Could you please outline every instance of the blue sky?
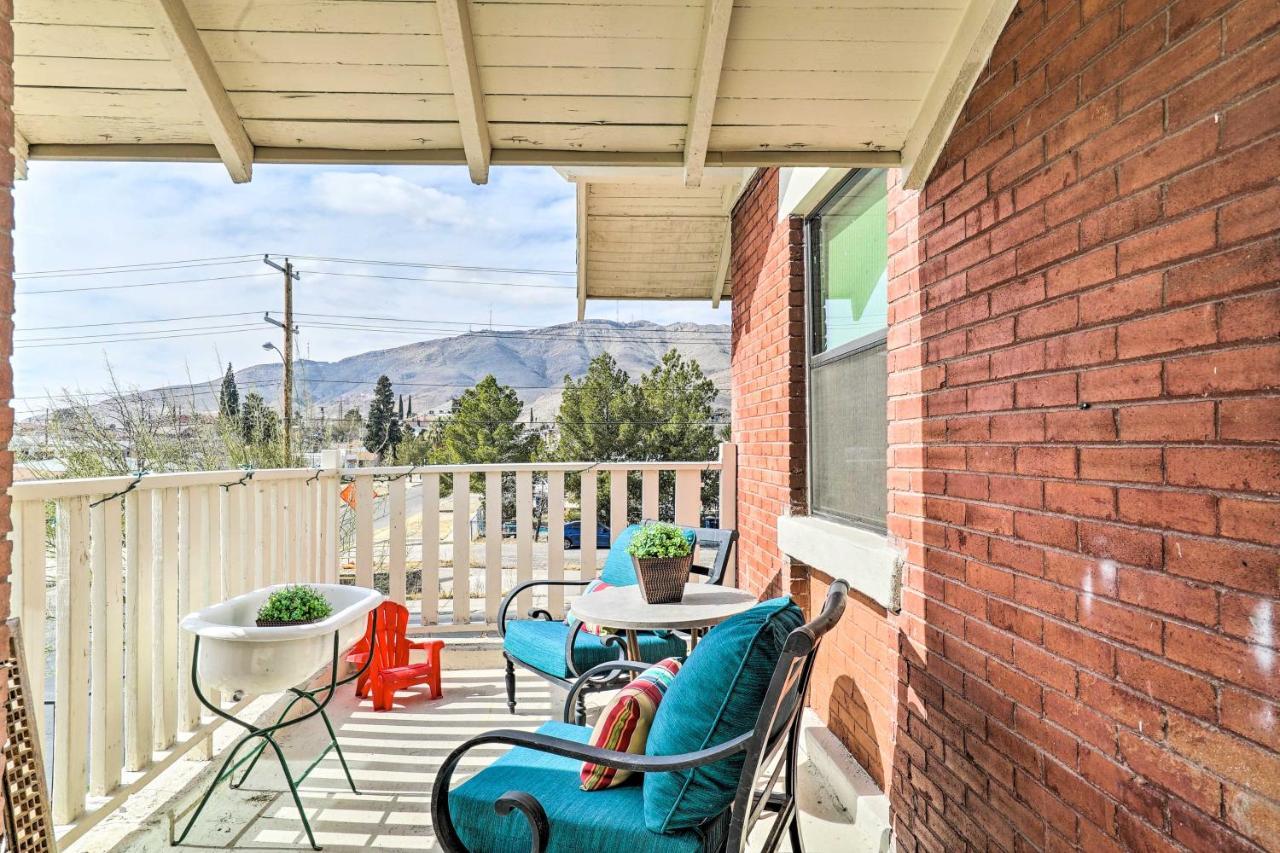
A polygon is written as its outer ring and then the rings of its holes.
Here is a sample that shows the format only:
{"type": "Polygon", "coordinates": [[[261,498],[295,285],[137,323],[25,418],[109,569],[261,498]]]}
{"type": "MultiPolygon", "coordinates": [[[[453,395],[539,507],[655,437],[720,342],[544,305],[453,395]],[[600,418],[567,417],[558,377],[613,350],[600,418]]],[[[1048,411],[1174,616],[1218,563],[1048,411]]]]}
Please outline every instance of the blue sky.
{"type": "MultiPolygon", "coordinates": [[[[573,188],[550,168],[494,168],[488,186],[473,186],[462,167],[334,167],[256,166],[252,183],[235,186],[218,164],[102,164],[32,163],[29,179],[17,185],[15,247],[17,266],[15,405],[19,415],[44,408],[49,394],[99,391],[108,384],[108,361],[122,386],[145,387],[216,376],[229,360],[239,368],[275,357],[260,346],[280,338],[261,318],[262,312],[282,310],[281,278],[259,261],[262,253],[558,271],[574,270],[575,225],[573,188]],[[102,275],[30,276],[33,272],[217,258],[245,256],[246,260],[185,268],[102,275]],[[68,337],[140,333],[145,329],[154,339],[66,345],[68,337]],[[160,286],[41,294],[34,291],[174,282],[160,286]],[[119,326],[124,321],[192,319],[119,326]]],[[[299,318],[301,356],[323,361],[413,341],[415,335],[307,326],[361,314],[433,322],[502,323],[549,325],[575,318],[574,276],[482,273],[298,260],[303,279],[295,288],[295,310],[328,317],[299,318]],[[512,281],[540,287],[495,287],[360,277],[372,275],[475,281],[512,281]]],[[[708,303],[600,302],[588,304],[588,317],[728,323],[728,302],[714,312],[708,303]]]]}

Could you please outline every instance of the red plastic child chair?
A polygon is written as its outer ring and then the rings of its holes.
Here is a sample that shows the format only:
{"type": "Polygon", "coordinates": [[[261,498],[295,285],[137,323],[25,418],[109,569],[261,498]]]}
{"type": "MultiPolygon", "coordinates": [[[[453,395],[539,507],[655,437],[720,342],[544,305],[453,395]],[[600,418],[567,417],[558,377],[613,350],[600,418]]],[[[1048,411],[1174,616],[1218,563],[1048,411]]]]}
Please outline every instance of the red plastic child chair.
{"type": "MultiPolygon", "coordinates": [[[[409,613],[406,608],[392,601],[385,601],[377,608],[378,649],[400,649],[389,658],[399,663],[394,665],[408,665],[408,657],[411,650],[427,651],[428,663],[434,664],[435,672],[439,672],[439,655],[444,643],[439,640],[412,641],[407,638],[406,633],[409,621],[409,613]]],[[[374,623],[372,612],[368,618],[365,636],[358,640],[345,657],[346,662],[356,667],[363,667],[368,657],[369,643],[374,623]]],[[[375,673],[381,664],[382,655],[376,655],[372,664],[357,680],[355,691],[356,696],[363,698],[370,695],[370,687],[375,673]]],[[[438,674],[433,684],[433,698],[438,698],[441,694],[438,674]]]]}
{"type": "Polygon", "coordinates": [[[396,632],[383,633],[380,623],[369,685],[374,710],[383,711],[392,709],[395,690],[419,684],[426,684],[429,688],[429,698],[436,699],[442,696],[440,655],[444,644],[442,640],[434,639],[413,643],[407,640],[403,628],[396,632]],[[409,663],[410,648],[424,649],[428,659],[422,663],[409,663]]]}

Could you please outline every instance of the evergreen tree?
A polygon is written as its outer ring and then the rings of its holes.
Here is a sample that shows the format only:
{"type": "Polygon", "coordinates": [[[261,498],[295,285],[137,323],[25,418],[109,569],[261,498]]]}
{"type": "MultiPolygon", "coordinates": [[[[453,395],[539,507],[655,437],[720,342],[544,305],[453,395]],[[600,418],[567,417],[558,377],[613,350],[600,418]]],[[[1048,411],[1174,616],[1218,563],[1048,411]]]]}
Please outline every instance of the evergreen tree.
{"type": "Polygon", "coordinates": [[[280,430],[279,418],[276,412],[267,406],[264,399],[256,392],[249,392],[245,397],[243,404],[240,408],[239,419],[241,439],[245,445],[269,445],[279,440],[280,430]]]}
{"type": "Polygon", "coordinates": [[[399,420],[403,421],[405,417],[405,406],[404,395],[402,394],[398,396],[398,416],[399,420]]]}
{"type": "Polygon", "coordinates": [[[652,370],[642,377],[639,384],[644,403],[647,459],[667,461],[711,459],[714,455],[717,445],[713,415],[713,406],[717,392],[714,382],[705,375],[696,361],[684,359],[676,349],[670,349],[652,370]]]}
{"type": "Polygon", "coordinates": [[[637,386],[631,383],[629,376],[608,353],[602,353],[591,361],[586,374],[579,381],[566,376],[564,381],[565,387],[556,421],[559,437],[554,456],[563,461],[628,461],[643,460],[648,449],[644,398],[637,386]]]}
{"type": "Polygon", "coordinates": [[[531,461],[538,439],[537,435],[526,431],[526,425],[519,420],[523,405],[514,389],[500,384],[492,374],[484,378],[454,401],[452,414],[443,422],[434,461],[443,464],[475,464],[531,461]]]}
{"type": "Polygon", "coordinates": [[[229,362],[221,384],[219,399],[219,413],[223,418],[234,419],[240,414],[240,401],[238,388],[232,366],[229,362]]]}
{"type": "Polygon", "coordinates": [[[389,377],[383,375],[377,380],[365,427],[364,446],[369,451],[378,454],[380,460],[393,455],[402,438],[401,425],[395,409],[395,397],[389,377]]]}

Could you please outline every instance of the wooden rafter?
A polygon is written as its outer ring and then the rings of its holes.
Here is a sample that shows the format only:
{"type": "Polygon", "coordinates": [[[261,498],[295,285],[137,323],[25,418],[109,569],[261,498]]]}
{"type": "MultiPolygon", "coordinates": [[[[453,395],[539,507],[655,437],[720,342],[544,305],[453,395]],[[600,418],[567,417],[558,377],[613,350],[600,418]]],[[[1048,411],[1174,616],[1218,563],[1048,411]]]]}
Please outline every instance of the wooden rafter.
{"type": "Polygon", "coordinates": [[[471,30],[467,0],[437,0],[435,5],[439,11],[441,32],[458,114],[459,127],[471,180],[477,184],[487,183],[491,154],[491,142],[471,30]]]}
{"type": "Polygon", "coordinates": [[[730,265],[732,245],[732,223],[730,219],[726,223],[724,236],[719,253],[715,276],[712,282],[711,295],[712,308],[718,308],[723,295],[730,265]]]}
{"type": "Polygon", "coordinates": [[[734,0],[707,0],[706,4],[699,64],[692,97],[684,151],[685,185],[692,187],[700,186],[707,155],[734,0]]]}
{"type": "Polygon", "coordinates": [[[972,0],[936,73],[902,149],[902,163],[908,169],[905,185],[908,189],[920,189],[926,181],[944,146],[974,85],[1010,15],[1018,0],[972,0]]]}
{"type": "Polygon", "coordinates": [[[28,169],[27,165],[29,154],[29,144],[23,133],[15,127],[14,132],[14,144],[12,150],[14,157],[14,178],[18,180],[25,180],[28,176],[28,169]]]}
{"type": "Polygon", "coordinates": [[[585,312],[587,292],[587,226],[588,216],[587,209],[589,184],[583,180],[575,184],[576,194],[577,242],[576,262],[577,266],[577,317],[579,321],[585,319],[585,312]]]}
{"type": "Polygon", "coordinates": [[[166,46],[168,54],[187,91],[195,101],[198,113],[233,181],[239,183],[251,180],[254,148],[184,3],[180,0],[148,0],[147,5],[152,13],[156,31],[166,46]]]}

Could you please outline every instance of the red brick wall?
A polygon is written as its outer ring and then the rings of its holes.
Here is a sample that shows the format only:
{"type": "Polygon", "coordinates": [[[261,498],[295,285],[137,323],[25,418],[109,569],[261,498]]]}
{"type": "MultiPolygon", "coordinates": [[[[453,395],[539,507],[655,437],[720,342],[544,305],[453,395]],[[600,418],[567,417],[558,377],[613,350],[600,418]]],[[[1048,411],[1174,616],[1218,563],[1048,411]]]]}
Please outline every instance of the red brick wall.
{"type": "Polygon", "coordinates": [[[1280,342],[1280,184],[1280,32],[1276,2],[1025,1],[1006,27],[923,195],[895,192],[899,248],[893,257],[891,391],[904,431],[896,438],[892,531],[912,545],[893,802],[903,848],[1030,847],[1245,849],[1280,846],[1280,664],[1275,653],[1280,585],[1280,342]]]}
{"type": "Polygon", "coordinates": [[[788,585],[776,539],[777,516],[804,512],[805,473],[804,314],[804,270],[801,220],[778,218],[778,173],[762,172],[740,200],[734,214],[731,268],[733,281],[731,376],[733,440],[738,444],[738,585],[757,593],[777,593],[788,585]]]}
{"type": "MultiPolygon", "coordinates": [[[[778,173],[766,170],[744,194],[735,212],[733,270],[733,430],[739,449],[738,515],[740,536],[738,568],[739,585],[756,593],[780,594],[785,589],[805,607],[820,607],[831,579],[800,564],[788,565],[775,540],[778,515],[806,512],[806,456],[803,287],[804,283],[802,219],[778,217],[778,173]]],[[[816,665],[811,690],[811,705],[882,788],[887,786],[893,752],[898,631],[892,615],[870,600],[857,595],[849,601],[848,614],[823,647],[816,665]]]]}
{"type": "MultiPolygon", "coordinates": [[[[1006,27],[923,194],[891,191],[891,533],[907,555],[902,613],[875,619],[860,600],[825,647],[812,701],[873,775],[888,762],[897,836],[903,849],[1280,849],[1280,657],[1274,648],[1280,625],[1280,266],[1280,10],[1273,0],[1024,0],[1006,27]],[[896,693],[882,709],[865,702],[883,668],[895,672],[896,693]]],[[[742,264],[769,246],[778,262],[800,256],[776,241],[793,224],[762,221],[752,205],[776,203],[776,190],[756,188],[744,200],[736,225],[734,376],[749,395],[735,403],[735,437],[750,445],[740,488],[744,585],[755,590],[784,571],[769,515],[803,503],[802,409],[765,412],[754,407],[801,396],[803,375],[759,368],[795,358],[800,316],[758,331],[796,298],[742,264]],[[763,441],[771,417],[782,431],[763,441]]],[[[793,587],[819,602],[826,579],[797,567],[793,587]]]]}

